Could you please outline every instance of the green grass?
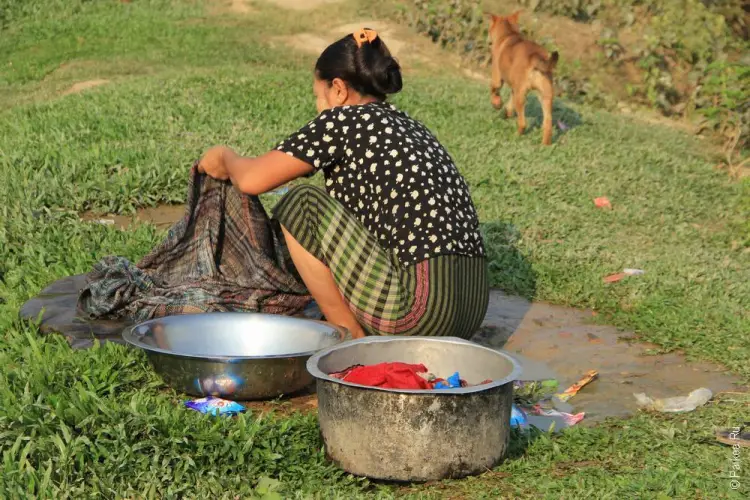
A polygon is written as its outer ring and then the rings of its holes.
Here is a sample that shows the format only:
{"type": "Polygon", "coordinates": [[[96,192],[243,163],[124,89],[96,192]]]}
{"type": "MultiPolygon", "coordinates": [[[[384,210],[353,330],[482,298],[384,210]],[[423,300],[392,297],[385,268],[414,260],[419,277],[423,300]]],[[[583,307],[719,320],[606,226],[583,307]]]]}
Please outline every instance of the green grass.
{"type": "MultiPolygon", "coordinates": [[[[354,498],[358,496],[606,498],[731,498],[728,479],[729,449],[711,443],[711,427],[738,424],[746,417],[750,400],[724,398],[702,410],[680,417],[643,415],[590,428],[575,428],[558,437],[542,435],[528,444],[516,438],[514,459],[481,478],[408,488],[372,484],[346,476],[324,460],[314,416],[278,418],[248,415],[235,420],[211,420],[180,408],[181,396],[165,388],[138,353],[111,345],[85,352],[71,352],[60,338],[40,338],[35,327],[17,321],[19,305],[56,278],[87,271],[98,258],[111,253],[138,259],[162,237],[152,226],[141,226],[127,231],[81,222],[76,213],[85,210],[129,213],[139,207],[184,200],[188,167],[211,144],[225,143],[249,154],[261,153],[314,114],[308,57],[264,45],[270,37],[310,28],[305,21],[319,21],[321,27],[346,23],[353,7],[342,7],[339,20],[323,12],[292,16],[263,6],[246,18],[209,14],[215,6],[199,2],[35,0],[24,4],[0,0],[0,8],[14,4],[6,29],[0,32],[0,135],[0,378],[0,497],[119,496],[249,497],[260,477],[278,478],[283,497],[354,498]],[[59,96],[72,82],[103,77],[113,82],[78,95],[59,96]]],[[[490,252],[493,284],[526,297],[599,310],[601,319],[632,330],[667,349],[684,349],[689,356],[720,362],[750,381],[750,223],[750,185],[715,170],[705,144],[674,130],[585,108],[569,109],[559,102],[558,117],[573,128],[551,148],[541,148],[538,127],[522,138],[514,136],[515,123],[503,120],[489,107],[486,86],[447,73],[410,75],[397,104],[426,123],[448,147],[469,183],[483,223],[490,252]],[[606,287],[600,278],[625,267],[643,268],[647,274],[606,287]],[[605,194],[612,200],[613,211],[595,210],[592,199],[605,194]]]]}

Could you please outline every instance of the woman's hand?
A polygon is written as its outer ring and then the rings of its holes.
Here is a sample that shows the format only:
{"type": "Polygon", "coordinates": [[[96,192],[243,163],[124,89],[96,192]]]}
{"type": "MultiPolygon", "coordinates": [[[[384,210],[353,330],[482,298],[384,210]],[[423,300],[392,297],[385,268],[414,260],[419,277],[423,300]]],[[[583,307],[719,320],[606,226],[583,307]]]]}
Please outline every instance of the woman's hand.
{"type": "Polygon", "coordinates": [[[198,171],[218,180],[228,180],[230,176],[226,166],[225,158],[229,155],[234,153],[230,148],[223,146],[216,146],[207,150],[199,162],[198,167],[198,171]]]}

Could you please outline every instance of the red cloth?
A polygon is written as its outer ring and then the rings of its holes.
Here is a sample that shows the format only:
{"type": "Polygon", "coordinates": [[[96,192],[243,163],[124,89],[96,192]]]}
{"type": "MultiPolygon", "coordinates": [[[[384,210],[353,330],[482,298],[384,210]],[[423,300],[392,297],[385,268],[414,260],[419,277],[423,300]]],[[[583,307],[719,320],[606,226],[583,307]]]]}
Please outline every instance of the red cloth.
{"type": "Polygon", "coordinates": [[[432,388],[428,381],[422,377],[417,373],[427,373],[427,368],[421,364],[410,364],[398,362],[390,362],[364,366],[357,366],[346,372],[342,379],[347,382],[366,386],[387,388],[394,389],[421,389],[426,390],[432,388]]]}

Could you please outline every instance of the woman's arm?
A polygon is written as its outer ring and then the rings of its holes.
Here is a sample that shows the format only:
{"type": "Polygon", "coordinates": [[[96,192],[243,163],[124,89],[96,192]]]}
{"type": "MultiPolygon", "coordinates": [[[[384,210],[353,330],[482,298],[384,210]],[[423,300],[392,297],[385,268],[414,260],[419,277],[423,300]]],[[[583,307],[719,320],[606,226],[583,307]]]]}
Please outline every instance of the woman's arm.
{"type": "Polygon", "coordinates": [[[272,190],[296,178],[309,174],[314,170],[312,166],[298,159],[277,150],[273,150],[258,157],[253,158],[240,156],[229,148],[225,148],[223,152],[223,162],[230,181],[241,191],[250,195],[258,195],[272,190]]]}
{"type": "Polygon", "coordinates": [[[252,195],[260,195],[296,178],[312,173],[314,169],[308,163],[277,150],[273,150],[259,157],[251,158],[238,155],[228,147],[216,146],[208,150],[200,160],[198,166],[198,171],[220,180],[229,180],[242,192],[252,195]]]}

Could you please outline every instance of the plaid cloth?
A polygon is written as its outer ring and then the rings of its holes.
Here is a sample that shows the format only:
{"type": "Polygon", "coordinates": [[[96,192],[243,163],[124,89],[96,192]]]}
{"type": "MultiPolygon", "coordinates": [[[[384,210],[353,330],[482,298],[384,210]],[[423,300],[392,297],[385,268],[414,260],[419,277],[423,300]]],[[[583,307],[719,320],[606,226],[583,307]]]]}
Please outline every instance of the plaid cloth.
{"type": "Polygon", "coordinates": [[[376,238],[361,222],[358,218],[320,188],[308,185],[301,185],[291,189],[274,208],[274,216],[304,248],[330,268],[339,290],[362,326],[370,334],[393,335],[447,335],[468,338],[478,329],[486,313],[489,297],[487,265],[485,258],[456,255],[441,255],[410,266],[402,266],[392,252],[380,246],[376,238]]]}
{"type": "Polygon", "coordinates": [[[255,197],[243,195],[228,182],[218,181],[198,173],[194,166],[190,177],[186,215],[169,230],[167,238],[136,265],[124,258],[111,256],[102,259],[88,276],[88,283],[79,296],[78,309],[93,318],[114,318],[125,317],[137,321],[170,315],[224,311],[260,312],[289,315],[300,314],[311,299],[290,258],[278,222],[269,219],[259,199],[255,197]]]}

